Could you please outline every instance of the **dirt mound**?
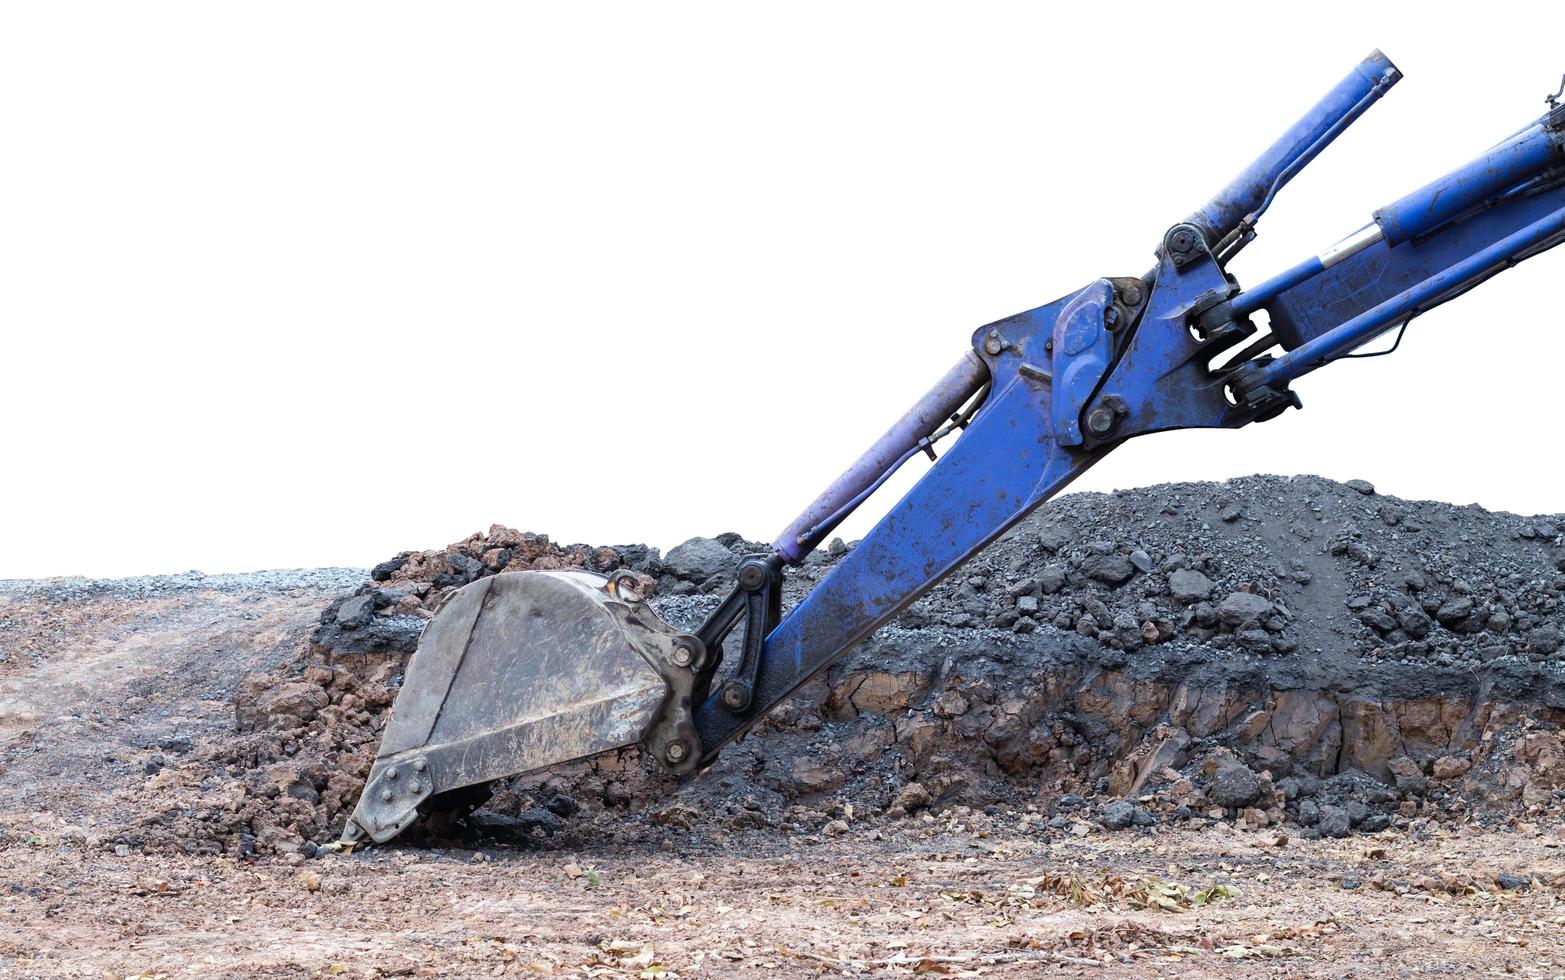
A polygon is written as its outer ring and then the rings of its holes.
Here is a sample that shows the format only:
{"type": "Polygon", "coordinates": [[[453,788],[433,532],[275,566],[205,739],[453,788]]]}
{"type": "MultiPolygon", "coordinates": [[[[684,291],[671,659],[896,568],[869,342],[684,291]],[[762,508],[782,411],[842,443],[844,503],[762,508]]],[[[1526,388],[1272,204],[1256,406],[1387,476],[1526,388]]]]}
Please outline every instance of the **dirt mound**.
{"type": "MultiPolygon", "coordinates": [[[[1367,483],[1261,477],[1066,497],[1033,515],[782,707],[696,779],[678,787],[633,750],[509,781],[466,830],[519,842],[596,843],[765,829],[826,830],[855,819],[896,820],[958,806],[981,819],[1016,819],[1045,832],[1082,833],[1172,821],[1231,821],[1326,837],[1451,819],[1524,820],[1559,811],[1565,791],[1564,555],[1558,518],[1530,518],[1380,496],[1367,483]]],[[[644,546],[556,546],[546,537],[496,526],[439,551],[404,553],[374,569],[370,581],[324,610],[312,645],[282,671],[249,679],[238,693],[237,735],[151,791],[187,794],[122,841],[132,847],[304,854],[335,835],[357,797],[404,663],[422,625],[450,590],[506,568],[636,569],[665,619],[691,629],[714,607],[740,556],[760,548],[736,535],[690,540],[664,556],[644,546]]],[[[836,541],[789,575],[788,600],[807,592],[852,547],[836,541]]]]}

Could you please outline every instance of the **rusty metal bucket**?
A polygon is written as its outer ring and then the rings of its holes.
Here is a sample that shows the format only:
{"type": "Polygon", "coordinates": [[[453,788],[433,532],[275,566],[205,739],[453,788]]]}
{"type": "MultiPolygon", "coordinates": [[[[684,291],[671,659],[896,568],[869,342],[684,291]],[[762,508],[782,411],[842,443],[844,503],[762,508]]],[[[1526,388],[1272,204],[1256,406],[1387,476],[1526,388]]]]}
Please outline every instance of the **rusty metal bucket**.
{"type": "Polygon", "coordinates": [[[342,834],[346,843],[367,837],[383,843],[406,828],[442,794],[648,740],[661,759],[670,739],[689,732],[691,670],[705,659],[698,640],[665,624],[634,590],[635,577],[625,572],[609,578],[576,571],[529,571],[493,575],[457,590],[427,625],[407,671],[363,793],[342,834]]]}

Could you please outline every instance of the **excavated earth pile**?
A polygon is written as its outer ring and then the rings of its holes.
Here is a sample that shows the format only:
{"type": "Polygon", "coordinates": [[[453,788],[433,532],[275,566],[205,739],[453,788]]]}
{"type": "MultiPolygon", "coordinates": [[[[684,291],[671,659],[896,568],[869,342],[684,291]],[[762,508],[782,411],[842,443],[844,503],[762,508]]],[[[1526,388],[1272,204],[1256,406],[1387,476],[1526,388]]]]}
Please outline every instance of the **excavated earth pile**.
{"type": "MultiPolygon", "coordinates": [[[[921,819],[944,808],[1075,834],[1169,823],[1222,821],[1313,837],[1423,828],[1431,821],[1524,822],[1557,817],[1565,803],[1565,550],[1563,517],[1527,517],[1383,496],[1364,481],[1260,477],[1066,497],[1036,513],[781,708],[697,778],[680,786],[633,750],[512,780],[464,824],[421,828],[438,839],[453,835],[571,848],[775,830],[842,833],[849,821],[921,819]]],[[[189,752],[139,791],[140,820],[103,839],[115,848],[309,856],[338,833],[357,796],[418,631],[450,590],[503,569],[634,568],[665,619],[691,629],[717,604],[741,555],[762,548],[733,534],[689,541],[663,554],[643,546],[558,546],[545,537],[496,526],[438,551],[403,553],[373,569],[368,581],[325,606],[310,641],[273,670],[247,677],[236,691],[235,733],[189,752]]],[[[789,602],[806,591],[851,547],[837,542],[789,574],[789,602]]]]}

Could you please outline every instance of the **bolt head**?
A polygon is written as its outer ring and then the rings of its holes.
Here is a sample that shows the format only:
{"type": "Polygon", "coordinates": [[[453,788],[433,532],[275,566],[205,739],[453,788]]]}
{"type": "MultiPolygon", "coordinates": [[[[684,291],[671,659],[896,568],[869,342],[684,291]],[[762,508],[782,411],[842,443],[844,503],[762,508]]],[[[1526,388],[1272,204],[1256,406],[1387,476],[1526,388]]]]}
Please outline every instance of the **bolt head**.
{"type": "Polygon", "coordinates": [[[1093,410],[1087,418],[1087,426],[1090,432],[1097,436],[1103,436],[1112,430],[1116,419],[1116,414],[1110,409],[1106,407],[1100,407],[1093,410]]]}
{"type": "Polygon", "coordinates": [[[722,696],[724,704],[731,709],[736,710],[742,709],[749,701],[748,692],[741,683],[730,681],[723,689],[722,696]]]}
{"type": "Polygon", "coordinates": [[[1169,247],[1171,252],[1182,255],[1191,251],[1196,245],[1195,236],[1189,229],[1181,228],[1169,236],[1169,247]]]}
{"type": "Polygon", "coordinates": [[[381,799],[385,802],[390,803],[394,798],[394,794],[392,790],[388,788],[381,793],[381,799]]]}
{"type": "Polygon", "coordinates": [[[1122,293],[1122,299],[1128,305],[1133,306],[1137,305],[1141,302],[1142,296],[1140,285],[1135,284],[1131,284],[1126,286],[1122,293]]]}
{"type": "Polygon", "coordinates": [[[395,780],[399,778],[399,772],[397,768],[391,767],[386,770],[385,775],[388,780],[395,780]]]}
{"type": "Polygon", "coordinates": [[[991,355],[999,355],[1004,349],[1004,343],[997,334],[992,333],[985,339],[984,346],[985,352],[991,355]]]}
{"type": "Polygon", "coordinates": [[[687,646],[683,644],[676,644],[671,651],[670,657],[673,663],[679,667],[689,667],[693,661],[693,651],[687,646]]]}
{"type": "Polygon", "coordinates": [[[420,759],[413,762],[413,767],[416,772],[424,772],[427,768],[427,761],[420,759]]]}
{"type": "Polygon", "coordinates": [[[740,586],[748,590],[754,590],[764,584],[768,570],[762,564],[753,562],[741,565],[738,578],[740,586]]]}
{"type": "Polygon", "coordinates": [[[683,741],[675,740],[668,744],[665,750],[665,758],[671,763],[680,763],[688,756],[688,747],[683,741]]]}
{"type": "Polygon", "coordinates": [[[414,780],[409,786],[409,791],[415,794],[422,792],[422,785],[418,780],[414,780]]]}

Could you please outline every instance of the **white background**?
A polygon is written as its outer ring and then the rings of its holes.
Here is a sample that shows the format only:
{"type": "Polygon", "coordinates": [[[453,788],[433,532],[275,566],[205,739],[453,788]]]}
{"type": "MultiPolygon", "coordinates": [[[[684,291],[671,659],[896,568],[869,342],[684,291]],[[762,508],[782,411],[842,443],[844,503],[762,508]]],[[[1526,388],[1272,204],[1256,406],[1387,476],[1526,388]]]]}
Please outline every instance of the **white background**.
{"type": "MultiPolygon", "coordinates": [[[[498,521],[570,541],[675,543],[698,532],[770,537],[954,360],[977,325],[1048,301],[1099,276],[1142,273],[1164,228],[1196,208],[1376,45],[1408,77],[1283,192],[1233,271],[1252,284],[1362,225],[1372,209],[1463,162],[1539,113],[1565,66],[1559,5],[1028,4],[202,4],[7,4],[0,16],[0,302],[5,440],[0,577],[372,563],[404,548],[438,546],[498,521]]],[[[1307,409],[1244,431],[1159,435],[1127,444],[1075,487],[1089,490],[1267,472],[1370,478],[1386,492],[1531,512],[1565,510],[1558,431],[1565,249],[1541,257],[1416,322],[1394,358],[1339,364],[1297,385],[1307,409]]]]}

